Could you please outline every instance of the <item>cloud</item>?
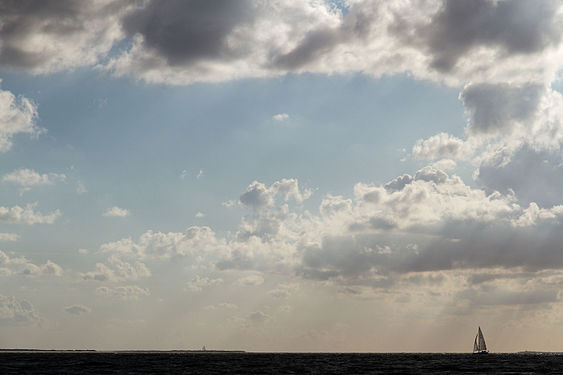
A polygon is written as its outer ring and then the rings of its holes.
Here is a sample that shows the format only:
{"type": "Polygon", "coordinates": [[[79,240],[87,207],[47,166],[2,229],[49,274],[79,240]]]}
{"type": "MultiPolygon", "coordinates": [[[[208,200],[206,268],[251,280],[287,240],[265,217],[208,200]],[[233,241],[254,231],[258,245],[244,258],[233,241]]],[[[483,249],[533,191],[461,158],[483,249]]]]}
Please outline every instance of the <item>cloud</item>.
{"type": "Polygon", "coordinates": [[[21,274],[27,276],[43,276],[48,275],[57,276],[61,276],[63,272],[62,268],[57,264],[49,260],[45,264],[38,266],[34,264],[30,263],[26,263],[23,267],[21,274]]]}
{"type": "Polygon", "coordinates": [[[63,174],[52,173],[44,174],[40,174],[30,169],[19,169],[7,174],[2,177],[2,181],[20,185],[23,191],[29,190],[33,187],[44,185],[52,185],[57,182],[66,180],[66,176],[63,174]]]}
{"type": "Polygon", "coordinates": [[[256,324],[261,324],[265,322],[270,319],[270,316],[260,311],[257,311],[250,314],[249,314],[247,318],[249,322],[256,324]]]}
{"type": "Polygon", "coordinates": [[[64,308],[64,311],[70,314],[77,315],[85,314],[91,312],[91,308],[88,307],[83,305],[72,305],[64,308]]]}
{"type": "Polygon", "coordinates": [[[258,275],[251,275],[240,278],[236,282],[236,284],[244,286],[258,286],[263,284],[264,283],[264,279],[262,276],[258,275]]]}
{"type": "MultiPolygon", "coordinates": [[[[42,129],[36,126],[35,122],[37,115],[37,109],[35,104],[31,101],[23,96],[17,97],[10,92],[0,89],[0,152],[5,152],[11,149],[13,137],[18,134],[28,134],[32,136],[36,136],[42,133],[42,129]]],[[[2,52],[0,52],[1,57],[2,52]]]]}
{"type": "MultiPolygon", "coordinates": [[[[187,233],[154,233],[150,231],[141,236],[138,242],[127,239],[102,245],[102,251],[138,258],[169,258],[173,256],[189,256],[192,261],[202,265],[214,263],[219,270],[242,269],[270,272],[296,273],[302,277],[318,280],[330,280],[348,285],[366,285],[390,287],[401,274],[492,267],[543,269],[549,265],[559,267],[563,262],[557,255],[558,235],[550,229],[558,225],[561,210],[556,207],[534,214],[531,206],[527,209],[519,206],[514,195],[488,192],[468,186],[457,176],[452,176],[429,165],[412,175],[405,175],[394,181],[379,186],[356,184],[353,198],[329,196],[322,200],[319,210],[320,215],[300,214],[291,210],[284,199],[273,199],[281,192],[291,192],[295,195],[300,190],[280,188],[288,184],[273,184],[269,187],[254,181],[240,199],[253,213],[253,218],[243,217],[239,231],[232,239],[218,238],[208,227],[191,227],[187,233]],[[255,217],[256,213],[284,213],[274,217],[277,229],[264,232],[248,229],[263,226],[264,216],[255,217]]],[[[196,291],[211,283],[213,279],[199,277],[188,283],[187,289],[196,291]]],[[[257,278],[242,278],[241,283],[256,283],[257,278]]]]}
{"type": "Polygon", "coordinates": [[[236,304],[225,302],[221,302],[223,303],[219,303],[218,306],[225,309],[229,309],[234,310],[238,309],[238,306],[236,304]]]}
{"type": "Polygon", "coordinates": [[[231,208],[236,206],[236,201],[232,200],[228,200],[228,201],[221,202],[221,205],[227,208],[231,208]]]}
{"type": "Polygon", "coordinates": [[[37,324],[40,320],[39,315],[31,303],[25,300],[20,300],[13,296],[8,296],[0,295],[0,324],[11,325],[22,325],[37,324]]]}
{"type": "Polygon", "coordinates": [[[108,217],[126,217],[130,215],[130,212],[126,209],[121,208],[117,206],[112,206],[114,207],[109,208],[104,212],[103,216],[108,217]]]}
{"type": "Polygon", "coordinates": [[[311,196],[312,191],[307,189],[303,190],[300,190],[298,181],[295,179],[284,179],[275,182],[269,187],[255,180],[247,189],[245,193],[240,196],[240,202],[245,206],[258,210],[264,207],[273,205],[277,196],[281,195],[286,202],[291,198],[300,203],[307,199],[311,196]]]}
{"type": "Polygon", "coordinates": [[[523,82],[538,79],[557,70],[557,55],[561,40],[560,2],[547,0],[535,6],[524,0],[508,1],[450,1],[429,3],[416,1],[394,2],[350,1],[345,13],[325,2],[299,2],[283,1],[268,3],[248,0],[233,4],[222,1],[209,7],[201,1],[188,2],[172,1],[163,6],[155,1],[149,1],[123,18],[124,29],[133,42],[129,50],[110,60],[106,67],[118,76],[135,76],[152,83],[187,84],[200,81],[212,82],[252,77],[274,76],[290,72],[339,73],[356,71],[375,76],[407,72],[421,78],[445,81],[451,83],[517,79],[523,82]]]}
{"type": "Polygon", "coordinates": [[[177,256],[186,256],[194,258],[197,256],[214,256],[225,252],[225,240],[217,238],[215,233],[211,228],[204,226],[191,226],[184,233],[176,232],[163,233],[159,232],[148,231],[141,235],[136,242],[129,238],[124,239],[114,242],[102,244],[100,248],[102,252],[114,254],[122,256],[135,257],[142,259],[149,258],[169,258],[177,256]]]}
{"type": "Polygon", "coordinates": [[[26,258],[22,256],[18,257],[12,257],[0,250],[0,273],[6,276],[15,275],[21,275],[30,277],[51,276],[61,276],[63,273],[63,269],[57,264],[49,260],[44,265],[37,265],[32,263],[26,258]]]}
{"type": "Polygon", "coordinates": [[[454,160],[448,159],[442,159],[435,162],[431,165],[433,168],[438,169],[445,171],[452,171],[456,168],[457,164],[454,160]]]}
{"type": "Polygon", "coordinates": [[[299,285],[294,283],[280,283],[276,288],[269,291],[268,294],[269,295],[275,298],[286,299],[292,294],[299,288],[299,285]]]}
{"type": "Polygon", "coordinates": [[[80,195],[83,194],[87,193],[88,191],[85,185],[80,181],[77,182],[76,193],[80,195]]]}
{"type": "Polygon", "coordinates": [[[287,216],[284,223],[285,231],[279,232],[267,239],[256,238],[245,247],[247,239],[239,236],[236,243],[230,243],[232,262],[219,262],[219,268],[236,268],[242,258],[249,269],[269,270],[283,269],[281,262],[305,278],[328,280],[349,285],[371,285],[375,287],[388,287],[404,274],[412,273],[500,267],[508,269],[519,267],[536,270],[563,266],[563,258],[558,255],[559,234],[556,228],[560,225],[561,211],[560,205],[534,213],[533,206],[524,209],[518,205],[514,196],[491,193],[465,185],[461,179],[432,167],[425,167],[412,176],[402,176],[402,184],[392,183],[375,186],[356,184],[354,199],[330,197],[331,206],[338,209],[328,210],[326,200],[321,203],[321,216],[287,216]],[[255,251],[259,247],[279,249],[271,253],[255,251]],[[285,256],[279,256],[283,248],[285,256]]]}
{"type": "Polygon", "coordinates": [[[469,148],[467,143],[460,139],[452,136],[446,133],[440,133],[423,140],[421,139],[416,142],[412,150],[412,154],[415,159],[428,160],[433,160],[443,158],[462,159],[466,157],[471,153],[471,149],[469,148]]]}
{"type": "Polygon", "coordinates": [[[0,249],[0,268],[4,275],[15,275],[17,274],[31,277],[48,276],[61,276],[64,270],[57,264],[49,260],[44,265],[36,265],[32,263],[26,258],[22,256],[20,257],[11,257],[0,249]]]}
{"type": "Polygon", "coordinates": [[[207,305],[205,308],[205,310],[211,311],[219,309],[228,310],[234,310],[238,309],[238,306],[235,304],[224,302],[223,302],[216,305],[207,305]]]}
{"type": "Polygon", "coordinates": [[[407,42],[418,48],[425,50],[430,54],[432,67],[441,72],[449,72],[461,63],[462,58],[479,48],[497,50],[497,56],[501,58],[512,55],[523,55],[536,53],[557,45],[561,39],[561,20],[558,16],[559,1],[544,1],[534,4],[525,0],[505,1],[473,0],[446,0],[428,21],[412,25],[406,17],[398,16],[393,28],[395,33],[407,42]]]}
{"type": "Polygon", "coordinates": [[[279,113],[281,114],[277,114],[273,116],[272,115],[272,119],[279,122],[282,122],[288,119],[289,117],[290,116],[286,113],[279,113]]]}
{"type": "MultiPolygon", "coordinates": [[[[460,96],[468,116],[465,140],[443,133],[416,142],[412,151],[413,157],[417,159],[433,160],[445,157],[471,162],[478,167],[474,172],[474,179],[489,191],[497,190],[504,193],[515,192],[523,204],[534,202],[544,206],[550,206],[562,203],[558,193],[563,186],[560,180],[562,159],[561,152],[563,141],[563,96],[556,91],[541,84],[472,84],[465,87],[460,96]]],[[[389,184],[388,189],[394,184],[402,185],[402,176],[389,184]]]]}
{"type": "Polygon", "coordinates": [[[546,89],[542,84],[532,83],[519,85],[503,84],[491,84],[484,83],[478,84],[467,85],[459,95],[469,116],[469,120],[468,127],[470,132],[476,134],[483,133],[494,134],[508,129],[514,126],[514,123],[524,123],[532,119],[538,110],[540,101],[546,93],[546,89]]]}
{"type": "MultiPolygon", "coordinates": [[[[533,205],[521,207],[513,194],[490,193],[467,185],[458,177],[429,166],[416,172],[413,176],[405,175],[394,181],[380,185],[355,184],[353,198],[329,196],[321,201],[318,215],[293,211],[283,199],[273,199],[271,188],[256,181],[247,188],[246,206],[254,213],[283,211],[284,215],[276,217],[277,230],[268,232],[267,236],[255,234],[248,235],[250,225],[264,217],[242,218],[239,232],[232,238],[220,238],[208,227],[192,227],[185,233],[154,233],[150,231],[141,236],[138,242],[127,239],[102,245],[102,251],[141,259],[186,256],[193,262],[205,266],[215,266],[220,270],[236,269],[266,272],[294,273],[306,279],[326,280],[349,287],[354,286],[381,288],[389,288],[408,274],[498,267],[508,269],[522,267],[531,270],[563,267],[563,258],[558,255],[558,244],[562,240],[556,229],[561,222],[563,211],[559,206],[544,209],[533,205]]],[[[187,289],[197,291],[214,284],[217,279],[197,277],[187,284],[187,289]]],[[[257,284],[258,278],[243,278],[239,282],[257,284]]]]}
{"type": "Polygon", "coordinates": [[[36,74],[43,74],[70,69],[74,67],[92,65],[109,52],[115,41],[122,40],[123,36],[118,19],[125,9],[131,6],[130,2],[112,1],[108,0],[85,2],[74,0],[46,0],[39,4],[29,0],[12,2],[3,2],[0,6],[0,12],[3,16],[0,37],[2,48],[0,52],[0,67],[5,70],[26,71],[36,74]]]}
{"type": "Polygon", "coordinates": [[[326,74],[344,73],[354,71],[377,77],[406,72],[418,78],[435,80],[457,85],[472,82],[541,81],[559,69],[561,41],[561,3],[555,0],[546,0],[534,5],[524,0],[507,1],[475,0],[428,2],[419,1],[383,2],[356,0],[347,2],[345,12],[330,2],[281,0],[276,2],[264,2],[255,0],[207,2],[203,0],[162,2],[155,0],[136,2],[105,0],[86,3],[74,0],[44,1],[40,7],[26,0],[2,5],[3,23],[0,38],[4,42],[0,57],[0,67],[39,74],[71,69],[80,66],[93,66],[110,71],[116,76],[129,76],[149,82],[182,85],[198,82],[216,82],[246,78],[271,77],[292,73],[308,72],[326,74]],[[117,45],[123,48],[111,51],[117,45]]]}
{"type": "Polygon", "coordinates": [[[530,290],[514,290],[496,287],[481,287],[477,288],[471,288],[458,292],[455,297],[459,301],[465,301],[469,304],[475,306],[529,305],[546,304],[554,303],[558,301],[558,291],[554,289],[539,288],[530,290]]]}
{"type": "Polygon", "coordinates": [[[476,180],[488,188],[493,189],[507,193],[511,191],[515,193],[523,203],[528,204],[533,202],[545,207],[549,207],[563,203],[563,199],[559,193],[563,187],[563,171],[562,167],[563,159],[560,152],[536,151],[529,146],[524,145],[513,152],[506,150],[500,150],[483,160],[476,171],[475,176],[476,180]]]}
{"type": "Polygon", "coordinates": [[[483,83],[466,85],[459,97],[462,101],[467,115],[467,125],[464,140],[442,132],[425,140],[418,140],[413,148],[413,158],[431,160],[444,157],[449,157],[461,161],[468,161],[477,167],[472,175],[475,181],[488,192],[499,191],[505,194],[516,194],[521,204],[537,203],[542,207],[549,207],[563,203],[559,193],[563,186],[561,166],[563,162],[561,154],[563,142],[563,95],[542,83],[526,83],[483,83]]]}
{"type": "Polygon", "coordinates": [[[27,204],[25,207],[15,206],[10,207],[0,206],[0,222],[8,224],[23,224],[27,225],[40,224],[52,224],[61,215],[59,210],[56,210],[46,216],[34,210],[38,203],[34,203],[32,204],[27,204]]]}
{"type": "MultiPolygon", "coordinates": [[[[188,170],[184,169],[180,174],[179,177],[181,180],[185,180],[186,178],[186,177],[190,176],[190,172],[188,170]]],[[[194,171],[194,174],[197,180],[201,179],[204,175],[204,172],[201,168],[196,174],[194,171]]]]}
{"type": "Polygon", "coordinates": [[[247,0],[237,2],[221,1],[210,4],[202,0],[188,2],[170,1],[164,5],[150,0],[145,7],[140,7],[123,19],[123,26],[126,33],[134,42],[129,51],[111,60],[107,67],[117,75],[132,75],[140,77],[150,82],[177,82],[183,84],[199,81],[219,81],[247,77],[257,77],[276,74],[266,67],[269,60],[288,44],[288,40],[317,26],[333,19],[327,7],[322,4],[283,1],[278,4],[273,4],[247,0]]]}
{"type": "Polygon", "coordinates": [[[96,288],[96,294],[101,296],[108,297],[117,298],[125,300],[137,300],[141,298],[146,296],[150,296],[150,292],[148,288],[143,288],[139,286],[135,285],[129,285],[123,286],[111,287],[103,286],[96,288]]]}
{"type": "Polygon", "coordinates": [[[106,281],[110,282],[133,281],[150,277],[151,273],[146,264],[139,261],[132,263],[127,262],[115,255],[112,255],[108,258],[107,263],[96,263],[94,271],[87,272],[82,274],[82,279],[87,280],[93,280],[102,282],[106,281]]]}
{"type": "Polygon", "coordinates": [[[123,27],[130,37],[137,34],[142,36],[144,46],[149,50],[153,50],[165,59],[168,65],[192,64],[202,59],[234,58],[237,53],[235,46],[230,45],[227,37],[232,33],[234,28],[252,17],[252,2],[244,0],[236,3],[226,0],[217,1],[212,4],[202,0],[186,2],[173,0],[165,3],[149,2],[146,7],[138,8],[123,19],[123,27]]]}
{"type": "MultiPolygon", "coordinates": [[[[534,203],[522,206],[514,193],[490,191],[465,184],[461,178],[432,166],[426,166],[412,175],[406,174],[386,183],[376,185],[357,183],[350,197],[328,195],[321,199],[317,212],[303,209],[299,203],[283,194],[294,189],[272,189],[285,184],[266,185],[256,181],[249,185],[244,194],[251,192],[241,203],[251,214],[242,216],[238,232],[219,236],[208,227],[191,227],[184,233],[156,233],[149,230],[136,241],[127,238],[102,245],[101,251],[137,259],[168,259],[181,256],[195,269],[215,270],[213,276],[197,276],[186,284],[186,291],[199,292],[223,283],[221,272],[240,272],[236,285],[260,285],[267,274],[284,275],[296,282],[301,279],[322,283],[344,293],[360,297],[379,295],[384,291],[397,298],[408,298],[403,294],[414,288],[440,294],[442,290],[459,293],[475,283],[472,275],[493,273],[513,276],[512,280],[520,280],[523,274],[532,275],[536,283],[557,283],[552,279],[563,272],[563,258],[560,251],[563,206],[541,207],[534,203]],[[264,233],[249,228],[279,212],[275,218],[277,230],[264,233]]],[[[517,287],[503,285],[509,276],[490,281],[504,297],[503,306],[550,303],[550,293],[535,302],[527,298],[518,299],[511,294],[517,287]]],[[[268,292],[269,296],[282,299],[287,298],[298,289],[298,284],[283,282],[268,292]]],[[[457,307],[467,303],[461,296],[454,301],[457,307]]],[[[486,300],[482,300],[479,306],[486,306],[486,300]]]]}
{"type": "Polygon", "coordinates": [[[187,283],[185,287],[186,291],[195,292],[200,292],[210,287],[224,283],[222,278],[212,279],[207,277],[203,277],[203,278],[198,275],[187,283]]]}
{"type": "Polygon", "coordinates": [[[12,242],[19,241],[21,236],[15,233],[0,233],[0,241],[10,241],[12,242]]]}
{"type": "Polygon", "coordinates": [[[295,202],[300,203],[309,198],[313,192],[309,189],[300,189],[297,179],[282,179],[273,183],[269,187],[257,181],[248,186],[245,193],[240,196],[240,204],[244,207],[250,208],[254,211],[252,217],[246,217],[243,221],[238,236],[242,239],[253,237],[257,237],[265,239],[271,238],[284,229],[283,223],[288,217],[288,203],[291,197],[295,202]],[[276,203],[282,201],[287,203],[277,207],[276,203]]]}

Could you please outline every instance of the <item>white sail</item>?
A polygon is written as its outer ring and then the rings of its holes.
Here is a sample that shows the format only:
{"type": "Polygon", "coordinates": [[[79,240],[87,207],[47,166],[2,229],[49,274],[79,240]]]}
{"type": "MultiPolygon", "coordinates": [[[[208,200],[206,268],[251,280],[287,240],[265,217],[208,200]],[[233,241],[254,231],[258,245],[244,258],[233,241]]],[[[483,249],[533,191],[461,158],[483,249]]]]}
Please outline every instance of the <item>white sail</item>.
{"type": "Polygon", "coordinates": [[[479,338],[479,349],[482,350],[487,350],[487,349],[484,337],[482,332],[480,328],[480,326],[478,330],[479,338]]]}
{"type": "Polygon", "coordinates": [[[479,326],[477,334],[474,341],[474,345],[473,352],[476,353],[486,353],[487,349],[484,337],[480,328],[479,326]]]}

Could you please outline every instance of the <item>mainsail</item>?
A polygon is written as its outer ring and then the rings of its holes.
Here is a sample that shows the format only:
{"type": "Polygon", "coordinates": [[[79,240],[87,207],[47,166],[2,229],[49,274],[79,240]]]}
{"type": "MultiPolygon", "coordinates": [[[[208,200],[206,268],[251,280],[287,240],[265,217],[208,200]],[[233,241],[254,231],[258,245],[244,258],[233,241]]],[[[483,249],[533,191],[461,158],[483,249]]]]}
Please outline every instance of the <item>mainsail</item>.
{"type": "Polygon", "coordinates": [[[487,349],[484,337],[480,328],[479,326],[478,331],[478,332],[475,338],[473,352],[476,353],[486,353],[487,349]]]}

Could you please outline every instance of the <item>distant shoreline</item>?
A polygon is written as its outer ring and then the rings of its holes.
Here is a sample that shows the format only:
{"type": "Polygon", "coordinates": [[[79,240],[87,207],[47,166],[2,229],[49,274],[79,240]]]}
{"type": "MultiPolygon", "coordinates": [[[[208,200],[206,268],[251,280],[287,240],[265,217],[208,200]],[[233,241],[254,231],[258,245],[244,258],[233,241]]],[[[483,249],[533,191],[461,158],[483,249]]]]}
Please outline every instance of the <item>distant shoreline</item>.
{"type": "Polygon", "coordinates": [[[34,353],[39,352],[76,353],[80,352],[81,353],[247,353],[243,350],[105,350],[83,349],[11,349],[7,349],[0,349],[0,352],[32,352],[34,353]]]}
{"type": "MultiPolygon", "coordinates": [[[[186,350],[182,349],[168,350],[126,350],[116,350],[76,349],[51,349],[17,348],[5,348],[0,350],[0,353],[117,353],[122,354],[133,353],[143,353],[147,354],[154,353],[239,353],[247,353],[266,354],[270,353],[287,354],[395,354],[399,355],[412,354],[433,354],[456,355],[471,355],[471,352],[266,352],[248,352],[244,350],[186,350]]],[[[509,352],[498,352],[489,354],[512,355],[563,355],[563,352],[537,351],[527,351],[509,352]]]]}

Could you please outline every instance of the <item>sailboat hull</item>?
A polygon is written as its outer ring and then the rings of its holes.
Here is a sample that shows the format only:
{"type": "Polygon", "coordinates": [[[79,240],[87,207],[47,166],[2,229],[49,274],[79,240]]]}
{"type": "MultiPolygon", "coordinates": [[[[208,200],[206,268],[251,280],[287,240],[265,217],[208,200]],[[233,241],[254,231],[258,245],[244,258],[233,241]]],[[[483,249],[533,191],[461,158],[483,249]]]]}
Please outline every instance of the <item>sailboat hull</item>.
{"type": "Polygon", "coordinates": [[[489,354],[489,352],[487,351],[479,351],[477,352],[472,353],[474,354],[489,354]]]}

